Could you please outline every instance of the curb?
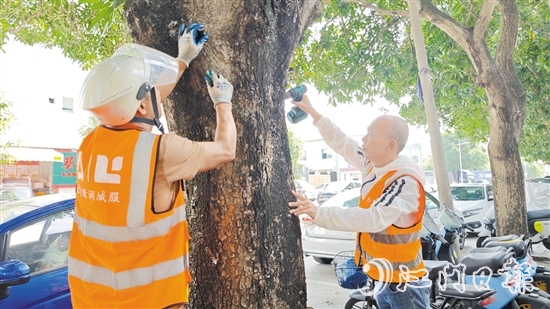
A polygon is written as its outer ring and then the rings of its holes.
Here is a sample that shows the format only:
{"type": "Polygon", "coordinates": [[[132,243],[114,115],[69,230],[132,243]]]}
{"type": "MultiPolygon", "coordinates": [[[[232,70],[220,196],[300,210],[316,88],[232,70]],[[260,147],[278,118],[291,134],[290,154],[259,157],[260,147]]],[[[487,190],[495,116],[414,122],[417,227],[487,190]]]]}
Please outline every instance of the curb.
{"type": "Polygon", "coordinates": [[[550,263],[550,257],[543,256],[533,255],[533,260],[538,261],[536,262],[550,263]]]}

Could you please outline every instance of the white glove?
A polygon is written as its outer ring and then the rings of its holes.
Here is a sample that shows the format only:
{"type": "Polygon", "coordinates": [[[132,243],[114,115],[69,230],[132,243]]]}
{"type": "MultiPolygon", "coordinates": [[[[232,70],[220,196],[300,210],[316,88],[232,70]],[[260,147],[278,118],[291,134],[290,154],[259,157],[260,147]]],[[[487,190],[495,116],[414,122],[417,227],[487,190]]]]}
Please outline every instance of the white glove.
{"type": "Polygon", "coordinates": [[[191,61],[196,58],[202,49],[204,44],[208,41],[208,37],[204,31],[204,26],[201,24],[193,23],[186,27],[185,28],[185,24],[181,23],[178,33],[178,59],[182,60],[188,68],[191,61]]]}
{"type": "Polygon", "coordinates": [[[230,82],[221,75],[219,75],[214,72],[210,70],[207,74],[205,78],[207,82],[207,86],[209,94],[215,106],[220,103],[227,103],[232,104],[231,100],[233,92],[233,87],[230,82]],[[211,80],[212,84],[211,86],[209,79],[211,80]]]}

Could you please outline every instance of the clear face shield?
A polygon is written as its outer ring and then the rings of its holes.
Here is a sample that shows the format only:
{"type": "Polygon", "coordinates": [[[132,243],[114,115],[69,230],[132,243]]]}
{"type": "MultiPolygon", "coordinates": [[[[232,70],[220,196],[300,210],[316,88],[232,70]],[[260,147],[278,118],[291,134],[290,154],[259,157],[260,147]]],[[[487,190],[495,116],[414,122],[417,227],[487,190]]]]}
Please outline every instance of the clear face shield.
{"type": "Polygon", "coordinates": [[[130,43],[132,44],[127,44],[116,50],[113,56],[122,55],[142,60],[144,64],[145,71],[145,75],[152,87],[156,87],[171,84],[176,82],[179,70],[179,66],[177,60],[170,56],[162,52],[146,46],[130,43]]]}
{"type": "MultiPolygon", "coordinates": [[[[142,60],[144,69],[145,76],[148,81],[142,84],[136,95],[136,100],[142,100],[148,92],[153,92],[151,98],[155,117],[153,120],[155,126],[164,134],[163,124],[159,119],[159,114],[157,103],[157,99],[154,90],[155,87],[172,84],[177,81],[179,70],[179,65],[177,60],[167,54],[146,46],[135,44],[126,44],[118,49],[112,56],[122,55],[142,60]]],[[[148,123],[147,119],[135,118],[131,121],[144,122],[148,123]]]]}

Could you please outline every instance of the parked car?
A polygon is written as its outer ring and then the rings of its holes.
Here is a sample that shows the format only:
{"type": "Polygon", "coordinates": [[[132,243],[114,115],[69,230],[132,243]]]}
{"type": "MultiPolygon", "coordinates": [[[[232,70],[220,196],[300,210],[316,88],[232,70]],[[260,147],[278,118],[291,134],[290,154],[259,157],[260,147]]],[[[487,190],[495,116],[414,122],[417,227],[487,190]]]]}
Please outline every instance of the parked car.
{"type": "Polygon", "coordinates": [[[550,204],[550,176],[547,176],[543,178],[531,178],[525,179],[526,201],[526,206],[527,210],[537,210],[548,209],[550,204]]]}
{"type": "Polygon", "coordinates": [[[41,196],[23,200],[10,202],[0,205],[0,308],[72,308],[68,283],[67,256],[68,245],[72,228],[75,202],[75,194],[54,194],[41,196]]]}
{"type": "MultiPolygon", "coordinates": [[[[355,238],[356,232],[348,232],[331,230],[323,228],[309,222],[301,221],[302,231],[302,245],[303,251],[306,256],[312,256],[315,261],[322,264],[327,264],[331,263],[334,256],[340,252],[344,251],[355,250],[356,246],[355,238]]],[[[318,207],[327,207],[350,208],[359,206],[360,192],[360,188],[355,188],[335,195],[318,207]]],[[[439,222],[440,211],[439,206],[439,201],[434,197],[430,193],[426,192],[426,212],[437,222],[439,222]]]]}
{"type": "Polygon", "coordinates": [[[483,228],[483,220],[486,213],[493,204],[493,189],[490,184],[478,183],[464,183],[462,184],[455,184],[451,185],[451,192],[454,208],[462,212],[466,224],[475,230],[471,233],[479,233],[483,228]]]}
{"type": "Polygon", "coordinates": [[[303,180],[294,180],[294,184],[297,192],[304,195],[307,198],[313,201],[315,201],[318,197],[318,190],[317,190],[307,182],[303,180]]]}
{"type": "Polygon", "coordinates": [[[325,182],[327,183],[322,183],[316,186],[315,189],[319,191],[324,190],[329,183],[330,182],[325,182]]]}
{"type": "Polygon", "coordinates": [[[33,192],[31,184],[30,178],[2,178],[2,182],[0,185],[0,204],[10,201],[17,200],[27,199],[28,198],[33,197],[33,192]]]}
{"type": "Polygon", "coordinates": [[[318,203],[321,204],[328,200],[331,197],[337,194],[344,191],[356,188],[360,188],[362,184],[358,181],[334,181],[336,182],[331,182],[326,186],[324,190],[319,191],[318,198],[318,203]]]}

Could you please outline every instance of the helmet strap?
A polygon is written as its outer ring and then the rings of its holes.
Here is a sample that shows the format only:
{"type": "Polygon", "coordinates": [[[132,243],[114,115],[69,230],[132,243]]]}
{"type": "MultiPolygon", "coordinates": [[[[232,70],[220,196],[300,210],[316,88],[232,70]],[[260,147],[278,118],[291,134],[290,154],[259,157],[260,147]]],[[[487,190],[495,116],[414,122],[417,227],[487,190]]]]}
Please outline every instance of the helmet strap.
{"type": "Polygon", "coordinates": [[[165,133],[163,125],[159,118],[159,110],[157,104],[155,88],[153,87],[150,92],[151,92],[151,99],[154,115],[154,117],[155,118],[151,119],[135,117],[129,122],[136,122],[145,123],[151,125],[156,126],[163,135],[165,133]]]}

